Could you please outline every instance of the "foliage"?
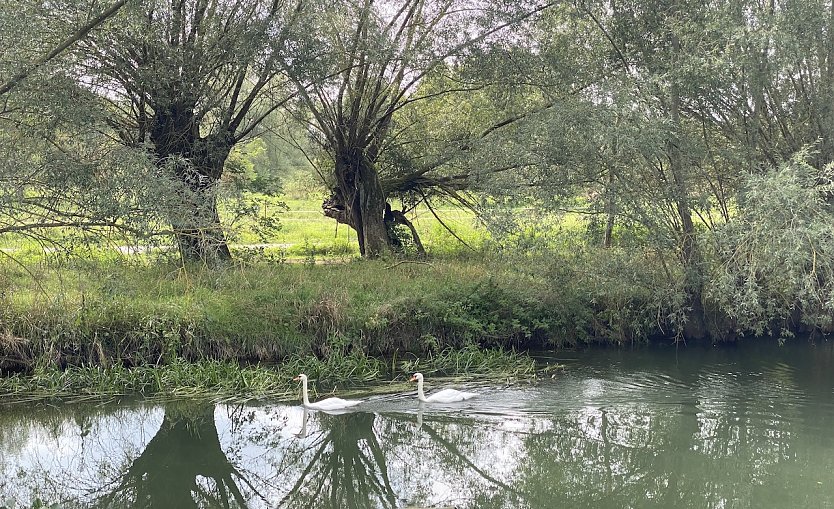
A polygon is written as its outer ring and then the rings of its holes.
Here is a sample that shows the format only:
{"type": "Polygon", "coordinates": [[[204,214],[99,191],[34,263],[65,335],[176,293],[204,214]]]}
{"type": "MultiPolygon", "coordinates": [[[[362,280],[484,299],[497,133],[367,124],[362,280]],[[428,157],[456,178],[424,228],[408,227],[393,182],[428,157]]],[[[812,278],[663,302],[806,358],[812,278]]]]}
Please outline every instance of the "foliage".
{"type": "Polygon", "coordinates": [[[653,337],[725,339],[740,334],[790,333],[803,328],[832,331],[831,163],[834,156],[834,9],[828,2],[753,2],[749,0],[540,3],[409,0],[392,7],[372,2],[225,2],[141,0],[109,12],[101,2],[24,2],[0,3],[0,144],[0,236],[20,266],[4,265],[7,303],[0,311],[9,363],[31,370],[46,364],[84,365],[110,359],[126,365],[154,364],[180,358],[266,360],[314,351],[318,358],[401,351],[433,352],[475,344],[508,347],[608,341],[626,343],[653,337]],[[320,264],[393,253],[398,244],[422,256],[422,236],[429,254],[446,258],[429,264],[320,264]],[[157,248],[114,269],[86,261],[117,258],[109,247],[141,244],[157,248]],[[232,248],[242,263],[204,272],[181,261],[232,258],[232,248]],[[62,254],[27,255],[47,243],[64,247],[62,254]],[[172,269],[172,244],[181,249],[180,270],[172,269]],[[280,181],[286,173],[296,179],[280,197],[280,181]],[[60,275],[46,274],[48,265],[57,263],[60,275]],[[339,231],[323,215],[348,226],[339,231]],[[321,187],[309,182],[312,165],[321,187]]]}
{"type": "Polygon", "coordinates": [[[809,164],[809,154],[805,151],[777,169],[747,176],[743,193],[739,198],[738,213],[729,224],[715,232],[714,240],[717,259],[709,288],[709,296],[734,322],[734,330],[747,331],[757,335],[770,334],[790,335],[801,324],[812,329],[831,330],[834,315],[834,211],[831,204],[833,167],[829,165],[822,171],[809,164]]]}
{"type": "Polygon", "coordinates": [[[164,212],[184,260],[217,263],[232,258],[217,210],[219,185],[227,166],[238,173],[238,181],[252,181],[255,177],[251,167],[246,180],[240,144],[257,134],[267,117],[288,100],[283,75],[288,60],[295,57],[297,66],[303,61],[304,33],[298,21],[308,13],[304,3],[250,0],[232,3],[192,0],[180,2],[148,0],[130,3],[117,22],[84,41],[75,57],[75,78],[96,95],[107,113],[112,135],[127,146],[146,150],[158,173],[164,175],[171,190],[164,212]],[[229,154],[237,145],[240,151],[229,161],[229,154]]]}
{"type": "Polygon", "coordinates": [[[64,5],[64,14],[59,22],[51,17],[50,5],[27,1],[2,4],[2,44],[4,48],[0,63],[0,82],[16,84],[0,97],[0,234],[23,236],[40,243],[61,246],[67,243],[60,231],[72,228],[83,232],[74,240],[83,242],[93,237],[102,238],[125,235],[150,234],[156,230],[154,210],[149,204],[165,200],[158,191],[156,180],[147,178],[149,164],[143,154],[122,147],[103,134],[104,126],[101,106],[89,91],[71,78],[72,68],[65,57],[93,28],[106,23],[124,2],[116,2],[102,14],[97,2],[78,2],[73,5],[64,5]]]}
{"type": "Polygon", "coordinates": [[[462,348],[472,344],[497,347],[540,346],[593,339],[586,322],[571,319],[577,312],[592,313],[588,298],[568,292],[554,292],[548,282],[492,261],[468,260],[388,266],[384,263],[303,266],[258,264],[219,272],[200,268],[182,269],[103,263],[63,262],[60,275],[44,266],[31,273],[7,265],[3,282],[3,308],[0,322],[3,368],[33,370],[52,366],[153,365],[184,359],[194,361],[209,360],[274,361],[312,353],[320,359],[336,361],[363,353],[386,355],[396,352],[439,352],[449,347],[462,348]]]}

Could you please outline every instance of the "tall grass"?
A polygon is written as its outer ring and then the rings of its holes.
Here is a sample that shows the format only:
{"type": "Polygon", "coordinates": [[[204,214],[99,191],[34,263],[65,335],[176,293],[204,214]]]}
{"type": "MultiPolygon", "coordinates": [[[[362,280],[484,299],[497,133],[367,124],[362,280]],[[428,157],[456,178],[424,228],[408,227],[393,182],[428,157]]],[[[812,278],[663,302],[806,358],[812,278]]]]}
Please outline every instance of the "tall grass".
{"type": "Polygon", "coordinates": [[[276,364],[243,365],[228,361],[201,361],[193,363],[178,359],[164,365],[145,365],[128,368],[120,365],[71,366],[65,369],[40,367],[29,373],[16,373],[0,378],[0,391],[4,404],[57,398],[77,400],[127,396],[141,396],[145,398],[199,398],[215,400],[294,399],[298,397],[298,384],[291,379],[303,372],[315,382],[310,386],[313,398],[333,390],[361,386],[387,379],[404,379],[412,372],[418,370],[449,375],[509,378],[532,377],[535,373],[533,361],[527,355],[499,350],[480,350],[473,346],[459,351],[448,350],[423,357],[411,355],[409,359],[399,361],[394,356],[389,362],[360,353],[322,359],[312,356],[297,356],[276,364]]]}
{"type": "Polygon", "coordinates": [[[393,263],[385,260],[314,266],[272,263],[246,264],[211,270],[193,266],[186,269],[163,265],[143,266],[116,262],[64,263],[58,271],[44,265],[32,265],[28,272],[14,265],[4,266],[0,283],[0,369],[16,364],[32,369],[40,362],[74,365],[114,362],[125,365],[156,364],[173,358],[260,361],[275,361],[299,354],[314,354],[321,358],[358,351],[384,356],[396,352],[435,352],[470,345],[526,348],[601,340],[636,341],[653,335],[668,317],[676,299],[675,288],[662,286],[662,267],[645,259],[609,253],[565,256],[553,254],[547,262],[504,257],[434,260],[429,264],[393,263]]]}
{"type": "Polygon", "coordinates": [[[472,253],[464,257],[435,258],[427,263],[398,263],[388,260],[346,262],[332,265],[277,263],[262,259],[217,269],[160,263],[144,264],[128,259],[38,261],[23,267],[8,262],[0,269],[0,373],[23,373],[6,379],[8,391],[27,377],[47,393],[106,393],[108,387],[133,393],[173,393],[190,390],[224,393],[249,390],[275,394],[285,390],[288,377],[303,371],[327,384],[363,383],[400,372],[436,370],[440,374],[471,373],[526,373],[532,363],[511,353],[518,350],[595,342],[633,342],[665,331],[679,304],[679,289],[665,284],[662,265],[613,250],[594,252],[568,249],[548,252],[546,256],[472,253]],[[277,379],[244,371],[255,365],[287,366],[277,379]]]}
{"type": "Polygon", "coordinates": [[[117,263],[64,263],[58,271],[35,265],[29,272],[7,266],[0,291],[0,369],[32,371],[48,366],[134,366],[168,364],[177,359],[258,362],[274,362],[293,357],[310,356],[335,362],[356,352],[383,356],[398,352],[432,353],[473,343],[485,346],[518,346],[545,339],[539,319],[545,317],[546,288],[515,280],[509,272],[502,278],[487,264],[434,261],[431,265],[402,264],[380,261],[309,267],[300,265],[262,264],[211,270],[199,268],[179,269],[172,266],[136,266],[117,263]],[[524,311],[537,302],[535,311],[524,311]]]}

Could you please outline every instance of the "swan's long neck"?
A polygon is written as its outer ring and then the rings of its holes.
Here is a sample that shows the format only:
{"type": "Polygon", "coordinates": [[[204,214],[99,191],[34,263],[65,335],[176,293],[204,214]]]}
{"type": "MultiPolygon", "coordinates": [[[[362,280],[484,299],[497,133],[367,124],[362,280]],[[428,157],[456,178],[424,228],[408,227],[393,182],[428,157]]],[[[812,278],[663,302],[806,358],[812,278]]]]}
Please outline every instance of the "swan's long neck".
{"type": "Polygon", "coordinates": [[[308,396],[308,386],[307,379],[303,377],[302,381],[302,385],[303,403],[305,406],[310,405],[310,402],[308,396]]]}
{"type": "Polygon", "coordinates": [[[421,401],[427,401],[426,397],[424,393],[423,382],[423,378],[422,380],[421,378],[417,380],[417,391],[418,399],[421,401]]]}

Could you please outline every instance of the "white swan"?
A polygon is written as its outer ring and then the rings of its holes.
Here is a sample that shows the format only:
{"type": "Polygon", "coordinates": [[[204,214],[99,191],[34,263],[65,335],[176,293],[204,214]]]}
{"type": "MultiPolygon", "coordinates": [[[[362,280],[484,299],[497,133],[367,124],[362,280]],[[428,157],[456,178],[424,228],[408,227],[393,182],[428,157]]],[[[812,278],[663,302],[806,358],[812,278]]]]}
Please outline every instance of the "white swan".
{"type": "Polygon", "coordinates": [[[303,407],[316,410],[329,411],[338,410],[355,406],[363,402],[360,400],[346,400],[339,398],[329,398],[313,403],[309,402],[308,391],[308,377],[304,374],[300,374],[292,380],[296,381],[301,381],[302,383],[303,407]]]}
{"type": "Polygon", "coordinates": [[[428,397],[425,396],[423,386],[423,375],[420,373],[415,373],[410,379],[410,381],[417,381],[418,386],[417,395],[419,400],[423,402],[452,403],[466,400],[477,396],[477,393],[465,392],[452,389],[445,389],[435,393],[428,397]]]}

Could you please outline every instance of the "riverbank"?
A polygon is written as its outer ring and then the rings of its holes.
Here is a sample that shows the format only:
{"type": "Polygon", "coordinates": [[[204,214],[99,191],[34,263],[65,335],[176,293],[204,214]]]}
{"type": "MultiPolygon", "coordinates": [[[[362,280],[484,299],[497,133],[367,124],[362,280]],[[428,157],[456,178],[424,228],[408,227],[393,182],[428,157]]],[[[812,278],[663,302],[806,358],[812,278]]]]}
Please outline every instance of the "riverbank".
{"type": "Polygon", "coordinates": [[[287,264],[262,264],[214,270],[79,262],[58,268],[41,266],[6,271],[0,314],[0,368],[7,371],[30,371],[43,366],[132,366],[165,364],[177,359],[191,361],[277,362],[287,358],[311,355],[321,359],[358,351],[374,356],[430,353],[473,345],[508,349],[558,344],[560,336],[559,307],[546,283],[510,271],[498,272],[493,264],[465,262],[397,263],[379,261],[320,266],[299,266],[287,264]]]}
{"type": "Polygon", "coordinates": [[[25,265],[5,264],[0,277],[0,372],[5,376],[0,391],[66,394],[139,392],[145,395],[189,390],[227,394],[246,392],[272,394],[291,389],[288,379],[302,370],[331,385],[377,380],[418,368],[452,374],[472,372],[468,363],[490,362],[488,372],[515,372],[529,360],[507,353],[532,349],[573,347],[589,344],[627,344],[648,342],[652,338],[675,342],[683,315],[683,291],[659,277],[661,266],[644,257],[627,257],[610,251],[581,258],[582,253],[554,256],[548,261],[479,256],[413,261],[357,261],[325,265],[258,262],[213,269],[142,263],[140,259],[39,261],[25,265]],[[419,364],[444,359],[440,364],[419,364]],[[266,375],[259,366],[270,366],[266,375]]]}
{"type": "Polygon", "coordinates": [[[290,378],[304,371],[329,390],[396,378],[415,370],[448,375],[485,374],[513,377],[533,374],[533,361],[513,349],[547,342],[542,330],[546,313],[545,287],[538,288],[495,272],[494,267],[482,263],[435,261],[430,263],[364,262],[328,265],[256,264],[214,269],[78,260],[59,264],[6,265],[3,271],[0,324],[0,392],[19,399],[64,396],[140,394],[144,396],[284,397],[296,389],[290,378]]]}

